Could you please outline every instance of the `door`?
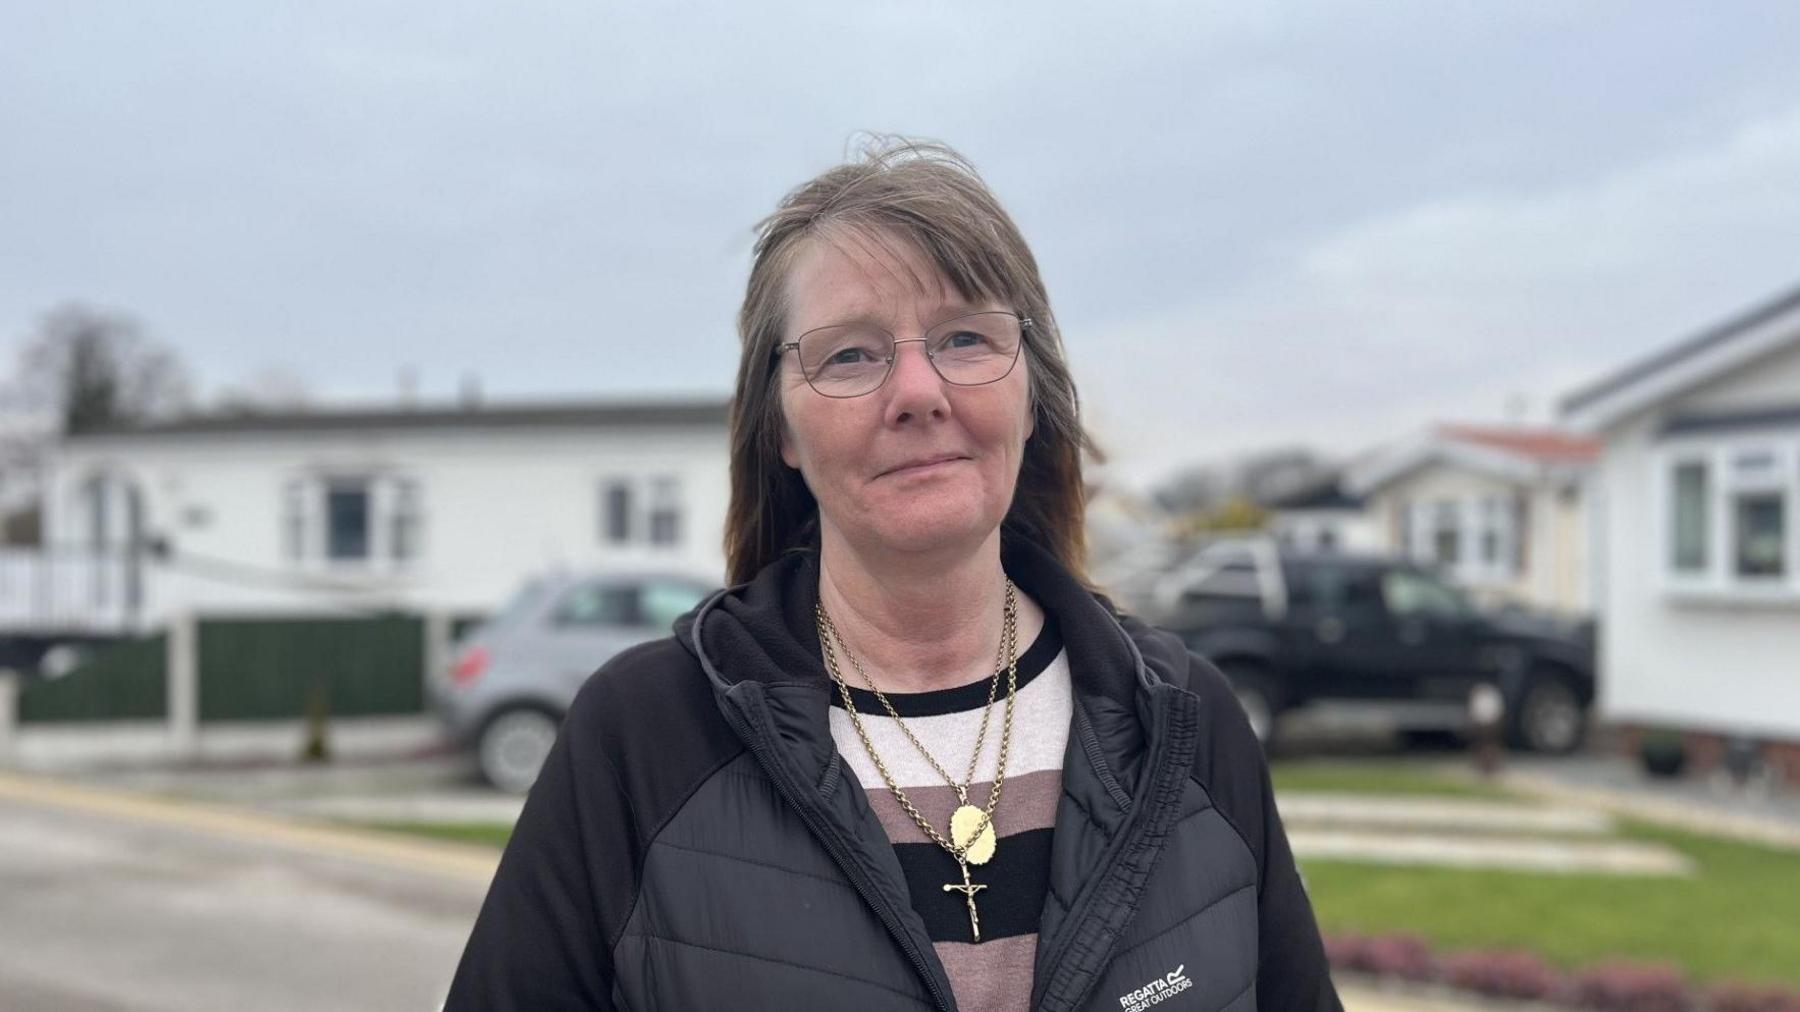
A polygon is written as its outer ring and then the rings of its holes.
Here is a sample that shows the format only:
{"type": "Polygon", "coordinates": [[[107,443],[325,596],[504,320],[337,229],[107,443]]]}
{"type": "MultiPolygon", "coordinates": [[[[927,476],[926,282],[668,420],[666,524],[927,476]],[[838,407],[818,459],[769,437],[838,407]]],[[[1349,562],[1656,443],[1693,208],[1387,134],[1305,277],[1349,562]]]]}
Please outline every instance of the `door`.
{"type": "Polygon", "coordinates": [[[1381,577],[1381,595],[1390,630],[1386,678],[1394,682],[1391,694],[1424,701],[1464,702],[1478,677],[1476,612],[1459,590],[1426,572],[1403,568],[1386,571],[1381,577]]]}
{"type": "Polygon", "coordinates": [[[1395,640],[1383,600],[1379,569],[1364,563],[1315,561],[1288,569],[1289,607],[1283,623],[1282,638],[1287,643],[1297,690],[1305,697],[1325,700],[1382,698],[1396,691],[1391,673],[1394,664],[1395,640]]]}

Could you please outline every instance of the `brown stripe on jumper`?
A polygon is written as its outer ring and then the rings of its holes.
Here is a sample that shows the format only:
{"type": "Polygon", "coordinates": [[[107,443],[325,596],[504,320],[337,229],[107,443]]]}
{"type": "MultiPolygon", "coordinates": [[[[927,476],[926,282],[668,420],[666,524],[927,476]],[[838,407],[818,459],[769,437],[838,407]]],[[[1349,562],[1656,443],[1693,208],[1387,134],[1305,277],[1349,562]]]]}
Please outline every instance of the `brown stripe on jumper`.
{"type": "Polygon", "coordinates": [[[1032,978],[1029,971],[1033,967],[1038,934],[1034,932],[974,944],[963,942],[935,942],[934,947],[950,978],[958,1007],[986,1012],[1028,1012],[1032,978]]]}
{"type": "MultiPolygon", "coordinates": [[[[1001,837],[1029,830],[1053,828],[1061,786],[1061,769],[1051,769],[1007,777],[1003,782],[1000,799],[994,814],[995,831],[1001,837]]],[[[878,783],[865,792],[870,805],[893,844],[932,842],[899,804],[885,785],[878,783]]],[[[909,787],[901,785],[906,796],[925,818],[947,838],[951,814],[961,803],[953,789],[947,786],[909,787]]],[[[970,787],[969,801],[978,807],[985,807],[991,781],[978,781],[970,787]]]]}

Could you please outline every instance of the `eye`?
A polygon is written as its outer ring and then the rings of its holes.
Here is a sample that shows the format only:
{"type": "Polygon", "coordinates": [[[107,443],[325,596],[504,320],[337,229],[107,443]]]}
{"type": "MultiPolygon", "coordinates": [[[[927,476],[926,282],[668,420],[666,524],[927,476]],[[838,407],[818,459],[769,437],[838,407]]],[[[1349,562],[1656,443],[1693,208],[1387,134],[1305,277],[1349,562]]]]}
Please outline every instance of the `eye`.
{"type": "Polygon", "coordinates": [[[988,342],[988,338],[983,334],[970,330],[963,330],[952,333],[944,342],[943,347],[953,349],[963,349],[974,348],[988,342]]]}
{"type": "Polygon", "coordinates": [[[854,346],[849,346],[838,349],[829,356],[823,364],[828,366],[835,365],[853,365],[877,361],[877,356],[869,348],[854,346]]]}

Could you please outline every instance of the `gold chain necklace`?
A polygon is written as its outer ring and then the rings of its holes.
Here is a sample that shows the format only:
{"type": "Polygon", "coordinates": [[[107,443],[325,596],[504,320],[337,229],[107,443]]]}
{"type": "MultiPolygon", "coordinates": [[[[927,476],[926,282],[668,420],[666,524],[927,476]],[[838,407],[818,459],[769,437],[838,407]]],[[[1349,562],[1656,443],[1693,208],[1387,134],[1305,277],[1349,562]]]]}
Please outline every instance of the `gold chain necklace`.
{"type": "MultiPolygon", "coordinates": [[[[887,695],[877,688],[857,658],[848,648],[828,614],[823,614],[825,628],[838,648],[849,660],[860,680],[875,697],[906,738],[955,792],[962,803],[966,805],[968,788],[973,784],[980,755],[984,750],[993,707],[1002,675],[1006,672],[1008,636],[1004,630],[996,651],[994,669],[978,732],[964,776],[960,781],[953,777],[908,727],[887,695]]],[[[1008,605],[1003,614],[1009,616],[1014,605],[1009,593],[1008,605]]]]}
{"type": "Polygon", "coordinates": [[[993,827],[993,815],[1001,795],[1009,753],[1017,686],[1016,619],[1017,611],[1015,586],[1007,579],[1001,651],[1005,654],[1008,688],[997,772],[984,809],[968,804],[967,787],[971,783],[998,686],[999,672],[994,676],[981,731],[965,782],[959,786],[905,725],[884,693],[875,687],[845,645],[821,603],[815,605],[816,618],[826,663],[861,742],[896,801],[929,838],[952,855],[961,869],[962,883],[944,884],[943,890],[963,893],[969,909],[973,941],[980,942],[979,918],[974,895],[988,886],[972,882],[969,864],[983,864],[993,856],[997,842],[993,827]],[[907,737],[957,792],[962,803],[953,814],[950,825],[951,839],[946,839],[917,809],[891,775],[863,724],[837,662],[836,650],[842,650],[907,737]]]}

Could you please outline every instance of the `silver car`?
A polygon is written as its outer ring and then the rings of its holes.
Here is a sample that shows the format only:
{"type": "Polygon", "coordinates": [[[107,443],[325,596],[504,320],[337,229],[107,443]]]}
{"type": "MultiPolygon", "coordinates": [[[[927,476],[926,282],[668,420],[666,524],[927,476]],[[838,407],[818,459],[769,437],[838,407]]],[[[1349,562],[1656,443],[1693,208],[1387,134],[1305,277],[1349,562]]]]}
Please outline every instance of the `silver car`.
{"type": "Polygon", "coordinates": [[[673,620],[696,605],[712,588],[707,582],[684,574],[641,573],[561,574],[531,579],[496,616],[472,629],[457,645],[450,668],[433,681],[435,702],[454,740],[474,751],[482,777],[501,790],[521,794],[530,788],[558,732],[563,717],[581,685],[605,661],[625,648],[669,634],[673,620]]]}

